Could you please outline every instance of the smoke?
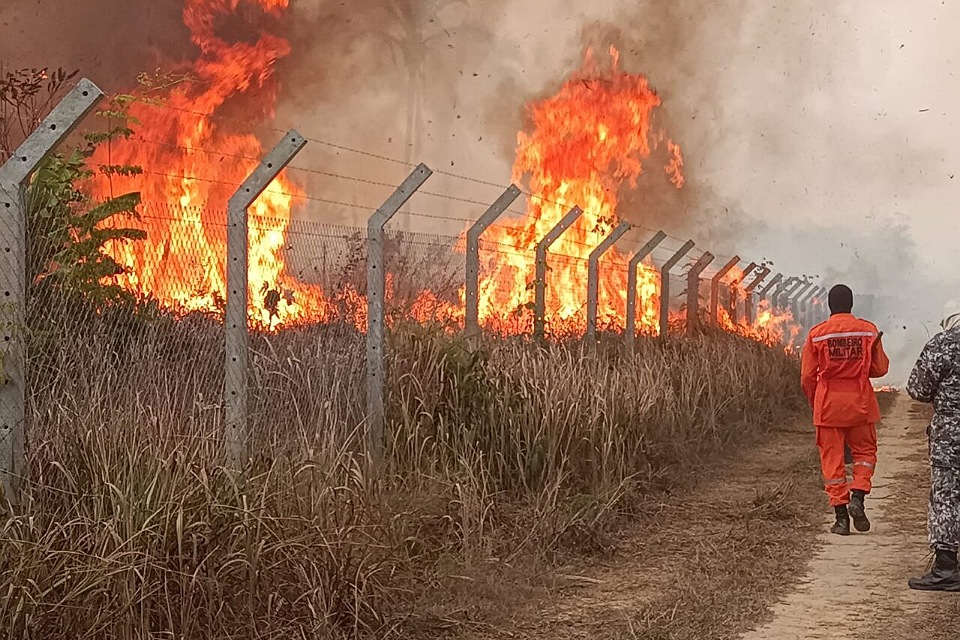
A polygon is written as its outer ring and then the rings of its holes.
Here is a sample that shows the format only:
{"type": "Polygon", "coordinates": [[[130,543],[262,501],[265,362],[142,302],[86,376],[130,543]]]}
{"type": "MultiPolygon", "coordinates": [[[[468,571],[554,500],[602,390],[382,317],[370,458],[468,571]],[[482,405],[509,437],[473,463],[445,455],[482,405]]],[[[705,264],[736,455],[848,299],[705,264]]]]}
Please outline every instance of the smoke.
{"type": "Polygon", "coordinates": [[[127,0],[92,0],[81,2],[70,0],[4,0],[0,5],[0,27],[4,36],[0,41],[0,63],[9,68],[34,67],[64,68],[70,71],[78,69],[107,91],[129,90],[135,84],[138,73],[152,70],[189,55],[192,51],[188,33],[182,22],[182,0],[159,0],[152,2],[131,2],[127,0]]]}
{"type": "MultiPolygon", "coordinates": [[[[510,119],[492,126],[485,124],[492,105],[497,104],[494,42],[497,15],[509,0],[464,1],[450,0],[360,0],[348,3],[325,0],[301,0],[291,5],[292,56],[282,64],[283,92],[277,118],[279,127],[302,127],[314,137],[376,154],[380,159],[318,144],[307,145],[299,161],[310,166],[334,168],[339,175],[395,185],[409,173],[411,164],[424,162],[433,168],[487,177],[492,182],[506,183],[522,106],[515,96],[504,96],[501,103],[510,105],[510,119]]],[[[311,192],[345,205],[316,205],[304,215],[312,219],[349,224],[360,224],[392,190],[344,179],[319,178],[308,174],[300,176],[311,192]]],[[[453,194],[462,199],[492,200],[489,187],[478,189],[476,184],[437,176],[431,178],[430,190],[453,194]]],[[[434,198],[414,205],[428,215],[439,217],[476,217],[482,209],[464,207],[462,202],[434,198]]],[[[403,216],[400,222],[408,231],[423,227],[431,218],[403,216]]],[[[441,225],[441,232],[456,233],[462,225],[441,225]]]]}
{"type": "Polygon", "coordinates": [[[950,106],[960,106],[957,87],[943,87],[942,78],[952,78],[948,60],[939,53],[952,43],[960,9],[934,2],[906,7],[890,1],[869,4],[847,1],[826,4],[809,1],[763,5],[741,1],[616,2],[593,6],[532,0],[505,6],[487,66],[495,69],[496,85],[482,87],[484,123],[502,143],[494,151],[504,160],[498,171],[491,162],[490,173],[504,175],[515,130],[521,123],[515,105],[552,93],[579,63],[584,45],[620,47],[624,70],[646,74],[663,99],[660,124],[684,149],[687,186],[680,194],[654,179],[622,198],[622,214],[629,219],[695,238],[701,247],[751,260],[770,260],[783,273],[818,275],[826,287],[842,280],[875,300],[865,311],[880,325],[894,361],[889,381],[900,384],[938,321],[942,302],[960,295],[960,266],[951,203],[956,200],[957,134],[949,125],[950,106]]]}
{"type": "MultiPolygon", "coordinates": [[[[369,181],[365,183],[306,173],[295,174],[311,195],[342,204],[313,203],[302,215],[323,222],[358,224],[391,190],[368,182],[399,184],[415,162],[499,184],[507,182],[527,102],[554,93],[581,61],[584,47],[618,45],[624,70],[645,74],[663,99],[658,124],[683,147],[687,185],[679,193],[650,169],[636,192],[622,194],[622,214],[630,220],[694,238],[702,248],[751,260],[769,259],[783,273],[819,275],[825,286],[844,280],[859,293],[877,296],[869,312],[882,329],[896,364],[890,381],[898,384],[938,319],[942,301],[960,296],[960,263],[952,204],[959,196],[960,133],[950,119],[960,102],[948,55],[960,17],[960,7],[937,2],[858,1],[760,3],[706,0],[579,2],[566,0],[292,0],[287,27],[294,53],[278,64],[282,90],[275,127],[296,127],[311,138],[332,141],[337,147],[311,143],[296,164],[369,181]],[[354,153],[342,147],[369,151],[381,158],[354,153]]],[[[77,67],[109,89],[131,87],[137,72],[192,56],[177,0],[149,3],[102,0],[84,2],[8,0],[0,5],[0,22],[9,38],[0,39],[0,60],[12,65],[77,67]]],[[[409,229],[455,234],[463,225],[435,218],[475,217],[480,209],[451,199],[418,197],[410,209],[437,217],[401,215],[398,223],[409,229]]],[[[488,185],[436,175],[430,180],[430,190],[489,203],[500,193],[488,185]]],[[[279,134],[263,131],[265,145],[279,134]]]]}
{"type": "MultiPolygon", "coordinates": [[[[952,25],[960,24],[960,10],[933,2],[907,7],[889,0],[867,5],[849,0],[826,4],[809,0],[776,5],[702,0],[588,3],[521,0],[473,2],[410,2],[404,23],[372,7],[359,9],[358,22],[395,37],[391,46],[367,33],[359,42],[336,22],[342,56],[321,71],[327,88],[310,93],[308,81],[299,90],[319,105],[306,113],[298,103],[292,111],[334,138],[353,140],[358,145],[502,183],[509,174],[518,130],[524,124],[523,104],[553,93],[582,60],[584,46],[620,48],[624,70],[646,74],[663,99],[659,123],[684,149],[687,186],[679,193],[650,169],[635,192],[622,194],[621,214],[629,220],[693,237],[701,247],[751,260],[770,260],[783,273],[817,275],[826,287],[842,280],[875,300],[868,311],[884,331],[894,364],[889,380],[900,384],[939,316],[943,301],[960,295],[960,261],[951,227],[950,195],[956,198],[956,144],[947,141],[949,105],[960,105],[960,96],[940,89],[934,53],[953,40],[952,25]],[[410,104],[409,58],[421,73],[420,103],[410,104]],[[422,43],[409,51],[396,44],[413,33],[422,43]],[[420,120],[404,121],[412,106],[420,120]]],[[[446,181],[441,186],[488,201],[493,195],[463,183],[446,181]]],[[[952,77],[945,60],[939,77],[952,77]]],[[[299,57],[293,67],[311,64],[299,57]]]]}
{"type": "Polygon", "coordinates": [[[859,293],[875,296],[873,304],[860,307],[882,328],[893,363],[888,381],[902,384],[925,341],[935,329],[943,302],[960,293],[960,255],[955,251],[948,197],[957,160],[946,137],[950,129],[941,117],[960,96],[938,90],[941,77],[950,77],[948,64],[938,53],[951,41],[960,12],[935,2],[904,7],[892,2],[784,3],[756,7],[744,2],[714,3],[690,0],[659,9],[643,3],[620,32],[656,34],[636,48],[636,61],[660,89],[673,130],[686,152],[691,212],[689,232],[727,252],[773,260],[778,271],[819,275],[826,286],[845,281],[859,293]]]}

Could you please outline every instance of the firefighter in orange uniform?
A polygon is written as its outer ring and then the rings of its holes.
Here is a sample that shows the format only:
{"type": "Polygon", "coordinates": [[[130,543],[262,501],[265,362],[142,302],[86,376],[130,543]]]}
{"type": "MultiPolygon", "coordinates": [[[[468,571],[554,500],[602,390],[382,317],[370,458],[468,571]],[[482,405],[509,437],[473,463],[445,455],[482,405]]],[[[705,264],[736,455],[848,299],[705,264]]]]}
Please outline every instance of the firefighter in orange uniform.
{"type": "Polygon", "coordinates": [[[836,513],[836,522],[830,530],[837,535],[849,535],[851,518],[856,529],[862,532],[870,531],[870,523],[865,511],[864,500],[869,493],[877,459],[877,438],[876,425],[881,416],[871,379],[885,376],[890,364],[881,342],[882,334],[874,324],[853,316],[853,293],[846,285],[837,285],[830,290],[828,300],[831,317],[811,330],[803,349],[801,383],[814,411],[814,422],[826,492],[836,513]],[[848,484],[844,456],[845,444],[853,455],[853,482],[848,484]]]}

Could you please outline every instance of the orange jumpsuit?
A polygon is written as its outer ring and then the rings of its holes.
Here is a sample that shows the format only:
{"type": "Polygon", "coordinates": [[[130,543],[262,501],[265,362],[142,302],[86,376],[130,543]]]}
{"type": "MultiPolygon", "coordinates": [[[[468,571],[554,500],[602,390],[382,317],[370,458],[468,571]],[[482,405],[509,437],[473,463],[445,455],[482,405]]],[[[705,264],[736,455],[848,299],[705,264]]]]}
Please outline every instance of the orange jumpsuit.
{"type": "Polygon", "coordinates": [[[851,488],[869,493],[877,459],[877,440],[876,425],[880,418],[879,406],[870,379],[885,376],[889,368],[889,360],[883,349],[879,331],[875,325],[850,314],[834,314],[830,319],[812,329],[803,348],[801,381],[803,389],[813,409],[825,488],[832,506],[848,505],[851,488]],[[844,459],[844,444],[849,447],[853,457],[853,482],[848,484],[844,459]]]}

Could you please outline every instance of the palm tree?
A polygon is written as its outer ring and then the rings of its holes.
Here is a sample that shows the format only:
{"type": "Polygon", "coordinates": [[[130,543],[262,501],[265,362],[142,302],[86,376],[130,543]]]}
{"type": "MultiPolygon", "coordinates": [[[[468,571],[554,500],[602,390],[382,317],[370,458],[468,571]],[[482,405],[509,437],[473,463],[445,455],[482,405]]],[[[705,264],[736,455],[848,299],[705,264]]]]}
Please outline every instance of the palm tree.
{"type": "MultiPolygon", "coordinates": [[[[469,23],[470,7],[465,0],[434,0],[427,6],[407,0],[388,0],[388,7],[394,19],[393,27],[385,34],[391,47],[394,64],[406,70],[405,147],[403,160],[409,164],[413,164],[421,160],[422,140],[424,129],[424,100],[426,92],[426,73],[425,64],[428,53],[437,54],[432,56],[441,66],[454,65],[462,59],[448,55],[437,46],[443,41],[447,41],[447,47],[452,50],[454,46],[453,38],[436,17],[445,9],[462,20],[456,27],[458,34],[479,34],[480,38],[488,38],[490,34],[478,24],[469,23]]],[[[457,77],[456,69],[450,68],[442,71],[438,76],[448,80],[457,77]]],[[[404,216],[404,231],[411,231],[411,216],[404,216]]]]}

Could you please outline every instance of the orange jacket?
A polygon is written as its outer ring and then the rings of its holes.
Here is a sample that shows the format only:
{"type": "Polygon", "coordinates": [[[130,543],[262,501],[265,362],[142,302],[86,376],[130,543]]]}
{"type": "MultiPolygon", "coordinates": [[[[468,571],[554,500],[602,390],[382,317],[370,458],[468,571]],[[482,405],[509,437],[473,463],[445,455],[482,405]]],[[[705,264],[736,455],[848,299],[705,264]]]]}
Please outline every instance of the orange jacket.
{"type": "Polygon", "coordinates": [[[826,427],[848,427],[877,423],[880,418],[879,408],[870,378],[877,378],[888,374],[889,360],[883,349],[879,331],[875,325],[850,314],[834,314],[831,318],[812,329],[803,348],[801,382],[803,389],[814,410],[814,425],[826,427]]]}

